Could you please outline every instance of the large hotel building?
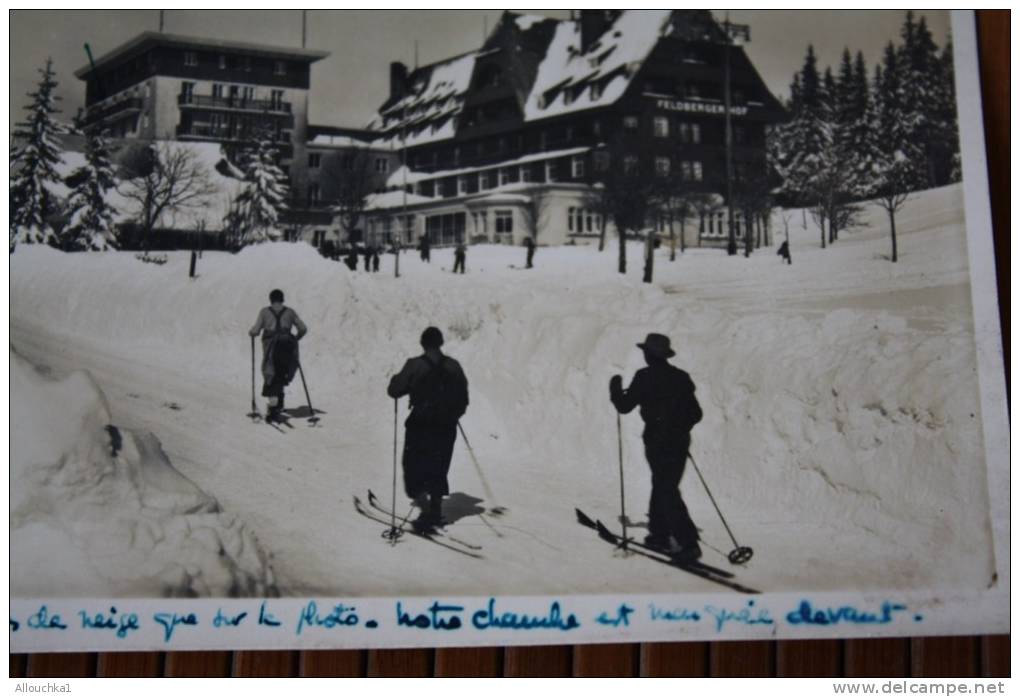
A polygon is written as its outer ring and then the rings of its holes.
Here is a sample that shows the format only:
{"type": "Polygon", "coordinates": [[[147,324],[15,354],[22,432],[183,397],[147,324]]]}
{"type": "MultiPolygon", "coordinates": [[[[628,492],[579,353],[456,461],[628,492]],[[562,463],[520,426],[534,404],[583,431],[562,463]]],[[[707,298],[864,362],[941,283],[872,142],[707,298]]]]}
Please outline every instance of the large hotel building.
{"type": "Polygon", "coordinates": [[[122,137],[243,142],[254,127],[270,127],[278,139],[295,198],[304,236],[317,245],[328,239],[385,244],[397,235],[406,246],[427,234],[434,244],[482,241],[516,243],[531,235],[541,244],[563,244],[595,238],[603,221],[590,192],[600,170],[627,165],[608,161],[609,153],[632,151],[654,159],[654,168],[686,192],[699,192],[718,204],[701,210],[685,232],[688,245],[724,245],[728,235],[725,88],[729,77],[732,167],[730,179],[736,198],[746,182],[765,182],[765,128],[785,114],[745,54],[707,10],[583,10],[572,21],[506,12],[478,50],[412,69],[391,63],[388,96],[366,129],[308,125],[307,108],[311,64],[328,56],[325,52],[205,40],[147,32],[76,73],[87,82],[87,118],[122,137]],[[349,162],[353,155],[370,158],[374,192],[355,231],[343,228],[329,210],[346,168],[327,164],[349,162]]]}

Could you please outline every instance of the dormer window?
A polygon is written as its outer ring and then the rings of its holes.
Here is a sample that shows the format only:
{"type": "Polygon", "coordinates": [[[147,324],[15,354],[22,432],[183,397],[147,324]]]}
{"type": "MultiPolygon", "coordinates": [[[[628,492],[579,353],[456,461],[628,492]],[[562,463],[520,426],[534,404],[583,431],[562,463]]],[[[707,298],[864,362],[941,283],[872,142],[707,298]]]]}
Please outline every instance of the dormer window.
{"type": "Polygon", "coordinates": [[[184,66],[194,67],[198,65],[198,60],[197,53],[193,51],[184,51],[184,66]]]}
{"type": "Polygon", "coordinates": [[[591,84],[590,91],[590,97],[592,101],[597,101],[601,97],[603,92],[603,88],[601,84],[596,82],[591,84]]]}
{"type": "Polygon", "coordinates": [[[274,61],[274,75],[286,75],[286,65],[285,61],[274,61]]]}

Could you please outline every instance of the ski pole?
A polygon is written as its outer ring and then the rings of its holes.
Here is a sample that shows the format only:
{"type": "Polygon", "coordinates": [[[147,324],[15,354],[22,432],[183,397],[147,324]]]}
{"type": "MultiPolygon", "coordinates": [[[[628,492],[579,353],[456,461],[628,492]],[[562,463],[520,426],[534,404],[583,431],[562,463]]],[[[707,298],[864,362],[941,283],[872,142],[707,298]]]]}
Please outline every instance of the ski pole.
{"type": "Polygon", "coordinates": [[[302,367],[299,361],[298,364],[299,372],[306,397],[310,414],[308,421],[313,427],[320,419],[315,414],[311,401],[302,367]]]}
{"type": "Polygon", "coordinates": [[[394,427],[393,450],[392,489],[391,518],[391,539],[395,540],[397,536],[396,517],[396,506],[395,502],[396,492],[397,451],[398,433],[398,417],[399,403],[398,399],[394,399],[394,427]]]}
{"type": "Polygon", "coordinates": [[[621,520],[623,533],[622,538],[622,546],[625,551],[628,549],[627,524],[627,519],[625,511],[625,499],[624,480],[623,457],[622,420],[619,411],[617,411],[618,452],[619,458],[620,486],[621,520]]]}
{"type": "MultiPolygon", "coordinates": [[[[462,425],[458,420],[457,425],[481,481],[486,498],[495,505],[495,498],[466,435],[462,425]]],[[[494,515],[501,515],[505,510],[502,506],[494,505],[490,512],[494,515]]]]}
{"type": "Polygon", "coordinates": [[[726,520],[708,486],[692,454],[688,453],[688,456],[697,474],[724,526],[734,545],[734,549],[728,554],[728,559],[734,564],[740,564],[750,560],[753,554],[753,550],[749,547],[740,546],[732,532],[726,520]]]}
{"type": "Polygon", "coordinates": [[[258,413],[255,394],[255,337],[251,335],[251,364],[252,368],[251,389],[251,404],[252,410],[248,415],[253,421],[257,421],[261,419],[261,415],[258,413]]]}

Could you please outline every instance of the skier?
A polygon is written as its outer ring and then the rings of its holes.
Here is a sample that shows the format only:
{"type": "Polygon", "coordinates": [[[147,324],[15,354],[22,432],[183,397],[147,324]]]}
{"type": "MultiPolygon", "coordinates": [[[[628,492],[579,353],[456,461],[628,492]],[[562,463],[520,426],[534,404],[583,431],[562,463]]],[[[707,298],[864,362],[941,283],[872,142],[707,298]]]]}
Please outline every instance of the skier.
{"type": "Polygon", "coordinates": [[[777,254],[789,264],[792,264],[792,260],[790,254],[788,241],[783,241],[778,250],[777,254]]]}
{"type": "Polygon", "coordinates": [[[410,394],[411,413],[405,422],[405,440],[402,462],[405,492],[421,510],[421,514],[414,524],[417,530],[428,531],[442,524],[442,497],[449,494],[448,474],[456,437],[458,420],[465,413],[468,403],[468,383],[459,363],[441,352],[444,337],[437,327],[427,327],[421,335],[420,343],[424,351],[423,355],[408,360],[399,373],[391,378],[387,392],[393,400],[410,394]]]}
{"type": "Polygon", "coordinates": [[[691,428],[702,419],[702,411],[695,396],[695,386],[687,373],[667,362],[676,353],[671,349],[669,337],[651,332],[643,343],[636,345],[643,350],[647,367],[639,370],[627,390],[623,390],[621,376],[615,374],[610,381],[610,399],[619,412],[626,414],[638,406],[645,425],[643,436],[646,458],[652,471],[652,489],[649,507],[649,535],[644,539],[647,545],[670,554],[682,561],[693,561],[701,556],[697,530],[680,495],[679,486],[688,456],[691,428]]]}
{"type": "Polygon", "coordinates": [[[458,273],[459,268],[459,273],[464,274],[465,272],[466,246],[462,243],[458,243],[455,249],[455,263],[453,269],[453,273],[458,273]]]}
{"type": "Polygon", "coordinates": [[[535,251],[535,243],[532,237],[528,236],[530,237],[525,238],[525,245],[527,249],[526,264],[526,268],[529,269],[533,268],[533,259],[535,251]]]}
{"type": "Polygon", "coordinates": [[[284,305],[284,294],[280,289],[274,289],[269,295],[270,305],[261,309],[255,323],[249,332],[250,336],[255,337],[262,333],[263,360],[261,368],[264,379],[262,395],[267,398],[267,422],[279,421],[284,404],[284,388],[290,383],[297,371],[299,361],[298,342],[308,331],[306,326],[294,310],[284,305]],[[292,332],[292,327],[297,329],[296,337],[292,332]]]}

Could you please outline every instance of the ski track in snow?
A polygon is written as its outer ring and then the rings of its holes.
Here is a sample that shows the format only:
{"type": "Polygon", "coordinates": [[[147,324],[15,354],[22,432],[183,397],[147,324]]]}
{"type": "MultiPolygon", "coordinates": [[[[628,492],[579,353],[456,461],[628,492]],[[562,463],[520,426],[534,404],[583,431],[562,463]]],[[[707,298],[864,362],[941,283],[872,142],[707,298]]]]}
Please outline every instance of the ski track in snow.
{"type": "MultiPolygon", "coordinates": [[[[961,196],[957,186],[917,195],[899,217],[901,262],[890,265],[882,212],[867,210],[874,228],[843,233],[833,250],[818,250],[818,233],[797,214],[789,223],[794,267],[780,265],[773,246],[745,259],[727,259],[721,251],[691,249],[672,264],[660,249],[653,286],[640,284],[640,246],[629,245],[629,277],[615,275],[616,241],[601,255],[592,249],[541,248],[528,278],[508,266],[522,261],[523,249],[472,247],[466,278],[447,273],[453,252],[435,249],[431,266],[406,253],[401,260],[402,281],[393,280],[390,255],[381,274],[352,273],[298,246],[275,245],[231,256],[206,254],[196,282],[184,284],[186,254],[155,270],[119,254],[95,262],[112,273],[101,288],[81,272],[70,280],[42,274],[58,253],[20,248],[12,260],[12,345],[25,356],[58,371],[86,368],[106,392],[115,422],[156,433],[175,467],[246,522],[270,552],[281,593],[345,595],[702,592],[723,589],[702,579],[638,558],[623,559],[573,519],[575,505],[615,527],[619,513],[615,423],[606,384],[615,371],[629,379],[642,362],[634,346],[649,330],[670,333],[679,353],[674,362],[692,373],[706,417],[694,430],[693,452],[740,542],[757,550],[747,569],[736,569],[739,582],[768,591],[983,586],[992,572],[987,504],[977,407],[961,196]],[[464,558],[407,535],[393,548],[380,537],[380,526],[357,515],[351,499],[372,489],[389,504],[394,408],[383,392],[388,379],[417,348],[418,335],[427,322],[443,328],[449,353],[463,363],[471,385],[471,405],[463,424],[497,500],[480,502],[483,488],[459,436],[450,475],[459,516],[452,534],[483,546],[484,562],[464,558]],[[282,433],[248,420],[251,375],[246,330],[272,284],[281,286],[312,331],[302,343],[302,359],[315,408],[324,412],[319,429],[298,418],[282,433]],[[479,518],[477,507],[506,506],[505,516],[479,518]]],[[[628,516],[641,536],[649,485],[636,414],[624,418],[628,516]]],[[[681,490],[702,532],[706,563],[723,566],[731,544],[694,474],[686,473],[681,490]]],[[[299,377],[286,394],[288,409],[305,404],[299,377]]],[[[398,481],[397,510],[408,508],[398,481]]]]}

